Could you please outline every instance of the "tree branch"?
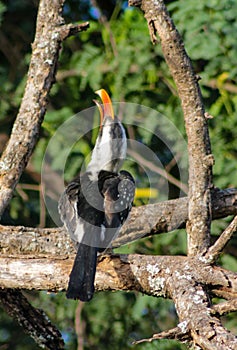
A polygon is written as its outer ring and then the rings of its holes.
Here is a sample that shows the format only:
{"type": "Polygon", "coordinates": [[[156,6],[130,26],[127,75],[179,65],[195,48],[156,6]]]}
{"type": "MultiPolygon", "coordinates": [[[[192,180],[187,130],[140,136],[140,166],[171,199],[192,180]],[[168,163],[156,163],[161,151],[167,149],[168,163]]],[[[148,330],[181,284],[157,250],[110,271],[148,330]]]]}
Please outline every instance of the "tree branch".
{"type": "MultiPolygon", "coordinates": [[[[130,4],[141,7],[148,24],[151,40],[155,44],[159,35],[164,56],[176,84],[182,104],[188,141],[189,167],[189,192],[188,219],[186,227],[188,236],[188,255],[194,257],[200,255],[200,259],[207,260],[203,256],[207,251],[210,245],[211,208],[212,168],[214,161],[211,149],[207,122],[198,81],[189,58],[184,48],[183,41],[174,25],[162,0],[151,1],[141,0],[131,0],[130,4]]],[[[170,295],[174,302],[180,321],[187,322],[193,341],[203,349],[223,349],[224,343],[231,349],[235,349],[237,345],[237,338],[226,330],[221,324],[219,320],[211,315],[209,305],[209,295],[202,284],[197,282],[192,273],[181,272],[180,265],[171,278],[166,279],[164,284],[171,294],[170,295]]],[[[227,241],[226,237],[222,241],[222,248],[224,245],[223,241],[227,241]]]]}
{"type": "Polygon", "coordinates": [[[182,341],[186,341],[189,339],[190,341],[190,335],[182,329],[182,324],[180,327],[178,326],[174,328],[167,331],[164,331],[157,334],[153,334],[151,338],[147,338],[138,340],[139,341],[134,341],[133,344],[136,345],[145,342],[151,342],[155,340],[164,339],[174,339],[182,341]]]}
{"type": "MultiPolygon", "coordinates": [[[[185,279],[209,288],[214,295],[224,292],[232,298],[237,298],[237,274],[219,267],[206,265],[201,259],[192,259],[182,256],[156,256],[134,255],[103,255],[98,258],[96,278],[96,290],[135,290],[149,295],[158,296],[172,297],[172,288],[176,288],[170,280],[185,279]]],[[[66,289],[70,271],[73,263],[74,255],[69,258],[66,257],[61,259],[49,255],[44,258],[36,256],[32,257],[19,255],[13,258],[0,256],[0,261],[1,266],[0,275],[0,286],[3,288],[20,288],[40,290],[47,290],[53,292],[63,291],[66,289]]]]}
{"type": "Polygon", "coordinates": [[[227,313],[232,312],[236,312],[237,308],[237,297],[236,299],[232,299],[218,304],[216,304],[211,307],[211,314],[216,315],[216,314],[221,316],[227,313]]]}
{"type": "MultiPolygon", "coordinates": [[[[185,227],[185,223],[188,218],[188,198],[186,197],[174,200],[133,208],[129,218],[120,231],[119,235],[113,243],[113,247],[117,247],[144,237],[162,233],[169,232],[175,229],[185,227]]],[[[29,228],[21,226],[0,226],[0,254],[8,256],[25,255],[43,257],[48,255],[65,257],[74,253],[74,247],[68,234],[61,228],[42,229],[40,228],[29,228]]],[[[222,190],[216,189],[212,191],[212,218],[216,219],[230,215],[237,215],[237,189],[230,189],[222,190]]]]}
{"type": "Polygon", "coordinates": [[[229,349],[235,349],[237,345],[237,338],[223,327],[219,319],[211,315],[210,308],[210,303],[208,295],[204,287],[201,283],[197,283],[197,279],[192,279],[190,275],[184,274],[178,270],[176,274],[173,275],[171,293],[173,301],[174,301],[177,313],[181,322],[187,322],[189,331],[190,330],[194,343],[198,345],[203,349],[212,350],[225,348],[225,345],[228,345],[229,349]],[[182,301],[184,297],[185,303],[182,301]]]}
{"type": "Polygon", "coordinates": [[[10,289],[4,291],[0,289],[0,293],[1,303],[4,309],[11,317],[15,318],[18,322],[24,329],[35,341],[39,346],[45,349],[56,350],[64,349],[64,342],[59,331],[57,329],[50,321],[43,311],[32,307],[24,296],[16,290],[10,289]]]}
{"type": "Polygon", "coordinates": [[[235,216],[235,217],[230,224],[223,232],[219,238],[217,240],[208,250],[205,256],[206,259],[210,262],[212,262],[216,260],[219,256],[223,250],[227,243],[228,243],[232,236],[237,230],[237,216],[235,216]]]}
{"type": "MultiPolygon", "coordinates": [[[[183,42],[169,15],[167,10],[162,0],[154,1],[144,1],[141,1],[141,8],[147,21],[151,39],[154,44],[157,42],[157,34],[159,35],[164,56],[176,84],[182,104],[188,141],[189,167],[189,218],[187,223],[188,243],[188,253],[191,255],[202,254],[208,250],[210,239],[210,228],[211,220],[210,203],[211,199],[210,194],[210,190],[212,186],[212,173],[213,157],[211,153],[211,149],[207,122],[205,116],[201,94],[197,79],[190,60],[184,48],[183,42]]],[[[132,0],[131,4],[135,3],[132,0]]]]}
{"type": "MultiPolygon", "coordinates": [[[[190,333],[195,341],[205,349],[222,349],[222,345],[227,341],[230,349],[235,349],[237,339],[231,334],[225,330],[218,319],[214,317],[210,307],[210,302],[203,288],[208,289],[213,293],[224,290],[226,294],[230,293],[232,297],[237,298],[237,274],[218,267],[207,265],[199,258],[194,258],[175,256],[116,255],[112,256],[103,255],[98,260],[95,284],[97,291],[106,290],[135,290],[149,295],[167,297],[171,298],[174,302],[181,322],[186,325],[185,332],[190,333]]],[[[0,260],[1,267],[0,274],[0,285],[5,288],[21,288],[53,291],[53,292],[65,290],[67,285],[69,273],[74,259],[61,260],[57,259],[3,258],[3,256],[0,260]]]]}
{"type": "Polygon", "coordinates": [[[90,24],[86,23],[75,25],[62,25],[64,22],[61,16],[62,8],[64,0],[54,1],[41,0],[39,6],[36,29],[35,39],[32,48],[33,48],[26,87],[20,108],[12,130],[11,136],[5,150],[2,155],[0,163],[0,218],[9,203],[17,183],[31,155],[38,138],[41,124],[46,111],[47,99],[49,93],[52,85],[55,81],[55,75],[57,66],[59,51],[61,47],[61,42],[69,36],[79,32],[88,28],[90,24]]]}

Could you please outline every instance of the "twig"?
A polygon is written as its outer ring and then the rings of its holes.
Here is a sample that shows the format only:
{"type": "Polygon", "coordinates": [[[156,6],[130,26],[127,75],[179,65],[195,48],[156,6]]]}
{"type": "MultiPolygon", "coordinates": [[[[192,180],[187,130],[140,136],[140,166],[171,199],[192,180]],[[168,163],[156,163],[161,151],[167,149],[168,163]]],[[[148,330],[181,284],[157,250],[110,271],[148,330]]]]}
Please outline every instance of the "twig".
{"type": "Polygon", "coordinates": [[[223,250],[227,243],[228,243],[232,236],[237,230],[237,216],[235,216],[235,217],[230,224],[223,232],[221,235],[216,241],[208,250],[205,256],[208,262],[212,262],[216,260],[219,256],[223,250]]]}
{"type": "Polygon", "coordinates": [[[28,201],[29,199],[29,197],[24,190],[38,191],[39,193],[40,189],[40,185],[36,184],[28,184],[18,183],[16,187],[16,190],[19,194],[23,200],[24,201],[28,201]]]}
{"type": "Polygon", "coordinates": [[[237,297],[236,299],[232,299],[212,306],[211,309],[211,314],[216,315],[216,314],[221,316],[227,313],[232,312],[236,312],[237,310],[237,297]]]}
{"type": "Polygon", "coordinates": [[[85,303],[79,302],[78,303],[75,313],[75,329],[77,336],[77,350],[83,350],[84,348],[83,344],[84,344],[85,325],[85,321],[82,319],[82,315],[81,315],[84,304],[85,303]]]}
{"type": "Polygon", "coordinates": [[[111,28],[110,24],[106,17],[107,16],[104,16],[96,0],[91,0],[92,5],[98,10],[99,14],[99,19],[98,19],[100,23],[104,26],[109,35],[111,48],[112,48],[113,55],[116,57],[118,57],[118,52],[116,42],[112,31],[111,28]]]}
{"type": "Polygon", "coordinates": [[[152,334],[154,335],[150,338],[141,339],[133,342],[132,344],[135,345],[145,342],[151,342],[155,340],[164,339],[178,339],[181,341],[187,341],[187,340],[189,337],[189,332],[183,332],[180,327],[176,327],[172,329],[169,329],[171,330],[161,332],[157,334],[152,334]]]}
{"type": "MultiPolygon", "coordinates": [[[[87,22],[83,23],[74,25],[72,24],[68,24],[61,26],[60,31],[60,37],[61,41],[63,41],[68,38],[68,37],[73,36],[79,33],[80,32],[87,30],[89,27],[89,22],[87,22]]],[[[62,1],[64,3],[65,0],[59,0],[62,1]]]]}
{"type": "Polygon", "coordinates": [[[25,202],[29,200],[29,196],[26,194],[24,190],[38,191],[39,193],[40,210],[40,214],[39,225],[38,226],[42,228],[45,227],[46,217],[46,211],[44,197],[43,183],[41,184],[30,184],[18,183],[16,187],[16,189],[19,194],[25,202]]]}
{"type": "Polygon", "coordinates": [[[147,160],[140,155],[136,152],[130,149],[128,149],[127,153],[135,159],[141,164],[146,166],[153,171],[157,173],[167,180],[168,181],[178,187],[182,191],[186,194],[188,193],[188,186],[177,179],[172,175],[165,170],[155,165],[151,161],[147,160]]]}
{"type": "MultiPolygon", "coordinates": [[[[236,85],[229,82],[225,82],[221,85],[221,89],[228,91],[235,94],[237,93],[237,89],[236,85]]],[[[212,79],[206,82],[203,82],[202,85],[210,87],[213,89],[220,89],[220,85],[219,87],[218,82],[216,79],[212,79]]]]}
{"type": "Polygon", "coordinates": [[[45,192],[44,188],[44,184],[42,183],[41,182],[39,194],[41,195],[39,197],[40,201],[40,218],[39,227],[43,228],[44,226],[45,228],[46,220],[46,207],[44,197],[44,192],[45,192]]]}

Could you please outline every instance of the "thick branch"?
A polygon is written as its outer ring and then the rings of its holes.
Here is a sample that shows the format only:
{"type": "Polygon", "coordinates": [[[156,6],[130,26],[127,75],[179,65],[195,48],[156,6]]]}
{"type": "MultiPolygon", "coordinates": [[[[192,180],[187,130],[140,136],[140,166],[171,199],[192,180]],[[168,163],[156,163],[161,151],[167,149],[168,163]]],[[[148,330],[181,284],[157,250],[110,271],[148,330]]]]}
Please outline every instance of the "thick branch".
{"type": "MultiPolygon", "coordinates": [[[[207,122],[204,113],[204,108],[198,83],[190,60],[184,48],[183,42],[168,13],[163,1],[144,1],[141,1],[141,7],[147,20],[152,42],[156,44],[157,40],[156,34],[159,35],[164,56],[177,86],[182,105],[188,139],[189,169],[189,218],[187,226],[188,239],[188,250],[189,254],[194,255],[205,252],[209,248],[211,218],[210,207],[210,189],[212,186],[212,172],[213,158],[211,150],[207,122]]],[[[134,4],[133,0],[130,4],[134,4]]],[[[138,1],[135,5],[139,5],[138,1]]]]}
{"type": "MultiPolygon", "coordinates": [[[[236,338],[224,329],[218,319],[213,316],[204,288],[209,288],[211,292],[224,290],[236,298],[237,294],[237,274],[223,269],[206,265],[199,259],[191,259],[186,257],[128,255],[103,256],[99,258],[97,268],[95,285],[97,290],[133,290],[155,296],[172,297],[181,322],[185,322],[185,333],[190,331],[195,341],[205,349],[221,349],[220,344],[226,344],[227,340],[230,349],[235,349],[236,344],[236,338]]],[[[54,291],[60,291],[66,289],[69,273],[73,263],[73,259],[60,260],[52,259],[23,259],[0,258],[1,269],[0,274],[0,286],[7,288],[22,288],[54,291]]]]}
{"type": "MultiPolygon", "coordinates": [[[[184,227],[188,217],[188,197],[163,202],[150,205],[133,208],[129,219],[122,228],[118,237],[112,246],[116,247],[133,241],[142,237],[171,231],[178,228],[184,227]]],[[[46,229],[9,226],[0,226],[0,254],[10,256],[16,256],[17,254],[35,256],[42,257],[50,255],[55,257],[59,256],[63,258],[75,252],[69,236],[64,230],[60,228],[46,229]]],[[[232,189],[220,190],[216,189],[212,191],[212,215],[213,219],[224,217],[237,214],[237,189],[232,189]]]]}
{"type": "Polygon", "coordinates": [[[171,292],[173,301],[174,301],[180,322],[187,322],[187,325],[191,332],[194,343],[198,344],[203,349],[211,350],[216,349],[222,350],[227,344],[229,349],[236,349],[237,343],[237,338],[223,327],[219,319],[212,316],[210,310],[209,299],[205,289],[202,284],[197,284],[196,279],[192,279],[190,275],[180,273],[178,270],[175,275],[173,275],[171,292]]]}
{"type": "Polygon", "coordinates": [[[55,76],[59,52],[62,40],[73,34],[88,28],[88,23],[80,25],[63,25],[63,19],[61,15],[64,0],[54,1],[41,0],[39,6],[36,29],[35,39],[32,46],[33,50],[29,69],[27,82],[20,109],[14,124],[9,142],[2,156],[0,163],[0,218],[9,203],[16,185],[32,153],[34,147],[38,139],[40,127],[46,111],[47,99],[51,87],[55,80],[55,76]]]}
{"type": "MultiPolygon", "coordinates": [[[[136,290],[150,295],[170,297],[174,286],[167,288],[166,282],[171,278],[185,279],[208,286],[214,294],[225,291],[226,295],[230,294],[232,299],[237,297],[237,274],[233,272],[225,270],[219,267],[214,267],[207,265],[199,259],[191,259],[183,256],[160,256],[126,255],[106,255],[98,258],[96,278],[96,290],[136,290]]],[[[52,258],[49,254],[47,258],[40,258],[36,255],[34,258],[19,256],[14,258],[4,257],[0,257],[0,287],[5,288],[20,288],[42,290],[47,290],[55,292],[65,290],[67,286],[69,275],[73,262],[74,257],[61,259],[57,258],[52,258]]]]}

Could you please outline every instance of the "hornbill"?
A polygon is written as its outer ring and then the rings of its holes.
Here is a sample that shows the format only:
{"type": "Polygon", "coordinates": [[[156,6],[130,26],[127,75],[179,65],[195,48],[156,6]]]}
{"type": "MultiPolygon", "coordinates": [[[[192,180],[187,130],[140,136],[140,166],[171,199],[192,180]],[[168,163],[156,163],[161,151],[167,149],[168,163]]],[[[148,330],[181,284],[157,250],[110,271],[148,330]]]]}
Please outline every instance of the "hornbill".
{"type": "Polygon", "coordinates": [[[82,301],[89,301],[93,296],[96,267],[97,253],[102,251],[109,247],[124,222],[127,218],[133,202],[135,189],[135,183],[132,175],[128,172],[123,170],[119,172],[122,163],[126,156],[127,142],[125,131],[119,119],[115,116],[110,98],[105,90],[102,89],[95,92],[101,97],[102,105],[95,101],[99,109],[101,121],[99,133],[92,154],[91,159],[84,174],[77,176],[66,188],[59,201],[59,211],[61,219],[66,229],[69,233],[77,248],[77,252],[73,267],[70,275],[68,287],[66,295],[68,299],[78,299],[82,301]]]}

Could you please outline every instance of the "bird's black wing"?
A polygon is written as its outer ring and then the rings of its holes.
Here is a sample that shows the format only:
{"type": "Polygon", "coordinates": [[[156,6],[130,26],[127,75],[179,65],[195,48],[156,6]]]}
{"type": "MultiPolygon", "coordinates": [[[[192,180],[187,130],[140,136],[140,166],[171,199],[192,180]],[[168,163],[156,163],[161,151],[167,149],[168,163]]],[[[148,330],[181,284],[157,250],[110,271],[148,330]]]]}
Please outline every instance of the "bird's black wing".
{"type": "Polygon", "coordinates": [[[115,237],[118,232],[120,228],[127,218],[130,211],[131,210],[135,192],[135,182],[131,174],[126,171],[122,171],[118,174],[102,170],[98,176],[98,182],[100,191],[104,198],[105,225],[106,229],[105,235],[106,237],[106,243],[108,246],[115,237]]]}

